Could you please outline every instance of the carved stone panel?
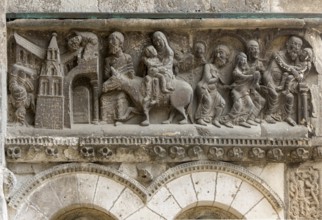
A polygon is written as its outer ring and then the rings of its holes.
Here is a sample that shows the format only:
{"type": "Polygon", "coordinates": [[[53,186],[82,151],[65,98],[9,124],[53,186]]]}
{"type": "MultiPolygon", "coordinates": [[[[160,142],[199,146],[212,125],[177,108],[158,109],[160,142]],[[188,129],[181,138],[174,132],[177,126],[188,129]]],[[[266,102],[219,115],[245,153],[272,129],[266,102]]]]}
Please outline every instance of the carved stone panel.
{"type": "Polygon", "coordinates": [[[219,24],[217,20],[178,20],[170,22],[163,20],[97,20],[81,21],[75,20],[16,20],[8,23],[8,134],[13,137],[31,138],[36,133],[41,139],[50,136],[69,138],[74,137],[78,140],[89,138],[122,140],[116,143],[91,142],[84,144],[80,143],[74,148],[51,146],[41,143],[22,147],[24,143],[6,145],[6,152],[11,161],[31,161],[35,158],[39,160],[59,161],[70,160],[111,161],[120,162],[124,152],[130,155],[131,161],[165,160],[175,162],[203,159],[237,161],[303,162],[318,157],[314,152],[319,150],[319,142],[309,138],[317,136],[320,130],[319,115],[320,98],[319,93],[321,85],[319,78],[322,69],[319,54],[321,39],[317,30],[308,25],[304,29],[302,23],[295,22],[286,27],[283,20],[269,21],[257,25],[255,21],[241,20],[242,26],[234,20],[219,24]],[[137,137],[163,139],[160,143],[154,142],[138,147],[137,137]],[[141,159],[129,154],[138,151],[141,159]]]}
{"type": "Polygon", "coordinates": [[[320,177],[319,170],[313,168],[312,166],[308,168],[302,168],[295,171],[289,173],[289,177],[288,181],[289,185],[289,218],[294,219],[321,219],[320,204],[320,177]]]}

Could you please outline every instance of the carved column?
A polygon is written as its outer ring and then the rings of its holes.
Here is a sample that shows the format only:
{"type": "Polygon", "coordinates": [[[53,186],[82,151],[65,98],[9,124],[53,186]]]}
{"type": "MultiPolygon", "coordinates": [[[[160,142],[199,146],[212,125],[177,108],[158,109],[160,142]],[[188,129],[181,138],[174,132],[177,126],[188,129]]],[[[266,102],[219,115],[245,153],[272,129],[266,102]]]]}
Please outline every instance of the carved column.
{"type": "Polygon", "coordinates": [[[92,115],[93,117],[92,122],[93,124],[97,124],[99,120],[99,104],[98,87],[98,80],[91,80],[91,84],[93,89],[93,115],[92,115]]]}
{"type": "Polygon", "coordinates": [[[300,97],[299,102],[299,120],[299,124],[307,124],[308,118],[308,93],[309,89],[307,85],[304,83],[300,83],[299,86],[300,97]]]}

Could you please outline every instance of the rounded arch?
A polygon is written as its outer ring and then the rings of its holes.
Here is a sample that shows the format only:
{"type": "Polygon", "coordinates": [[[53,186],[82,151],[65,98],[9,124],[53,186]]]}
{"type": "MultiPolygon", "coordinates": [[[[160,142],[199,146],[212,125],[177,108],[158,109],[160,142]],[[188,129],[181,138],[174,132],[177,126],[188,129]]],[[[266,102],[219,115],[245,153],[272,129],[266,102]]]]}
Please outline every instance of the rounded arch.
{"type": "Polygon", "coordinates": [[[149,208],[156,212],[167,219],[174,219],[185,211],[191,208],[207,206],[222,210],[240,218],[252,219],[257,218],[265,219],[266,218],[281,218],[283,215],[284,204],[277,194],[261,179],[240,166],[221,162],[200,161],[198,162],[185,163],[170,169],[154,181],[148,189],[150,198],[148,204],[149,208]]]}
{"type": "Polygon", "coordinates": [[[61,219],[59,214],[66,211],[72,213],[69,215],[73,216],[72,210],[85,210],[83,209],[93,210],[88,214],[92,217],[96,213],[111,217],[111,219],[121,219],[130,215],[142,207],[147,194],[141,185],[127,176],[111,168],[94,164],[80,164],[72,163],[57,166],[38,174],[25,184],[21,189],[17,191],[9,201],[9,205],[16,209],[15,216],[15,220],[30,219],[45,219],[56,220],[55,218],[61,219]]]}
{"type": "Polygon", "coordinates": [[[176,215],[175,219],[228,219],[241,219],[244,217],[240,213],[235,210],[231,211],[227,211],[221,208],[218,208],[218,206],[212,204],[212,202],[204,202],[204,204],[203,205],[193,204],[181,210],[182,211],[176,215]]]}
{"type": "Polygon", "coordinates": [[[161,216],[166,219],[174,219],[184,212],[192,208],[199,209],[205,207],[242,218],[249,219],[281,218],[283,214],[283,204],[279,197],[275,194],[265,182],[242,167],[222,162],[201,161],[182,164],[168,170],[160,176],[147,188],[129,177],[112,168],[94,164],[78,164],[74,163],[59,165],[38,174],[17,191],[9,201],[9,205],[16,209],[14,214],[16,220],[31,219],[52,219],[64,210],[68,211],[76,209],[81,210],[85,208],[101,211],[107,215],[120,219],[138,219],[142,218],[155,219],[161,216]]]}
{"type": "Polygon", "coordinates": [[[84,207],[76,207],[78,208],[69,207],[61,210],[53,216],[50,220],[94,220],[98,219],[103,220],[116,220],[117,218],[110,213],[106,213],[98,208],[90,208],[86,206],[82,206],[84,207]]]}

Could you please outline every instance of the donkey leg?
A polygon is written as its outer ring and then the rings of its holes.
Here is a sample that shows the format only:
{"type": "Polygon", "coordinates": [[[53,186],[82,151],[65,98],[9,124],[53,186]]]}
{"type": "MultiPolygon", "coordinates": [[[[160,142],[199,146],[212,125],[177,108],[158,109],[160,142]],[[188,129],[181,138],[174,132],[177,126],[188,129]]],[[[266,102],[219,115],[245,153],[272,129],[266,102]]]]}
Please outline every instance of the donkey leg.
{"type": "Polygon", "coordinates": [[[170,124],[172,121],[175,115],[175,110],[173,109],[171,109],[169,116],[170,117],[166,120],[161,123],[163,124],[170,124]]]}
{"type": "Polygon", "coordinates": [[[185,118],[183,120],[179,121],[179,124],[187,124],[188,123],[187,116],[185,110],[186,109],[182,106],[178,107],[175,108],[181,113],[181,115],[185,118]]]}
{"type": "Polygon", "coordinates": [[[146,120],[145,120],[142,122],[141,123],[142,126],[146,126],[150,125],[149,118],[149,113],[150,109],[148,108],[144,108],[144,115],[146,116],[146,120]]]}

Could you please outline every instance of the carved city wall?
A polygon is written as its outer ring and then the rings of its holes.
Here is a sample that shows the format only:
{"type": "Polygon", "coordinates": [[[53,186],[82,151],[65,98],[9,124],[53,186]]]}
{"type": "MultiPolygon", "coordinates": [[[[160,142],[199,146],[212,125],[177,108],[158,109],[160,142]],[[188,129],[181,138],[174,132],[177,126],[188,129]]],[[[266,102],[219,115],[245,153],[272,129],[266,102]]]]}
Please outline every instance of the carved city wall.
{"type": "MultiPolygon", "coordinates": [[[[57,219],[61,220],[108,219],[227,219],[231,218],[250,219],[319,219],[321,215],[321,184],[320,180],[321,160],[321,72],[321,54],[320,21],[316,19],[169,19],[151,20],[147,19],[49,20],[27,20],[7,22],[7,80],[5,105],[8,106],[7,134],[4,138],[5,154],[8,169],[3,169],[5,199],[8,205],[9,219],[57,219]]],[[[271,11],[285,10],[283,3],[276,1],[248,1],[234,5],[206,1],[194,6],[176,2],[155,3],[144,2],[145,9],[151,12],[176,10],[209,12],[242,10],[271,11]]],[[[80,1],[72,10],[89,11],[102,10],[106,7],[115,11],[134,11],[136,6],[144,3],[120,3],[116,6],[105,1],[80,1]]],[[[25,5],[9,2],[8,12],[36,11],[68,10],[72,3],[63,0],[44,9],[45,3],[25,5]]]]}

